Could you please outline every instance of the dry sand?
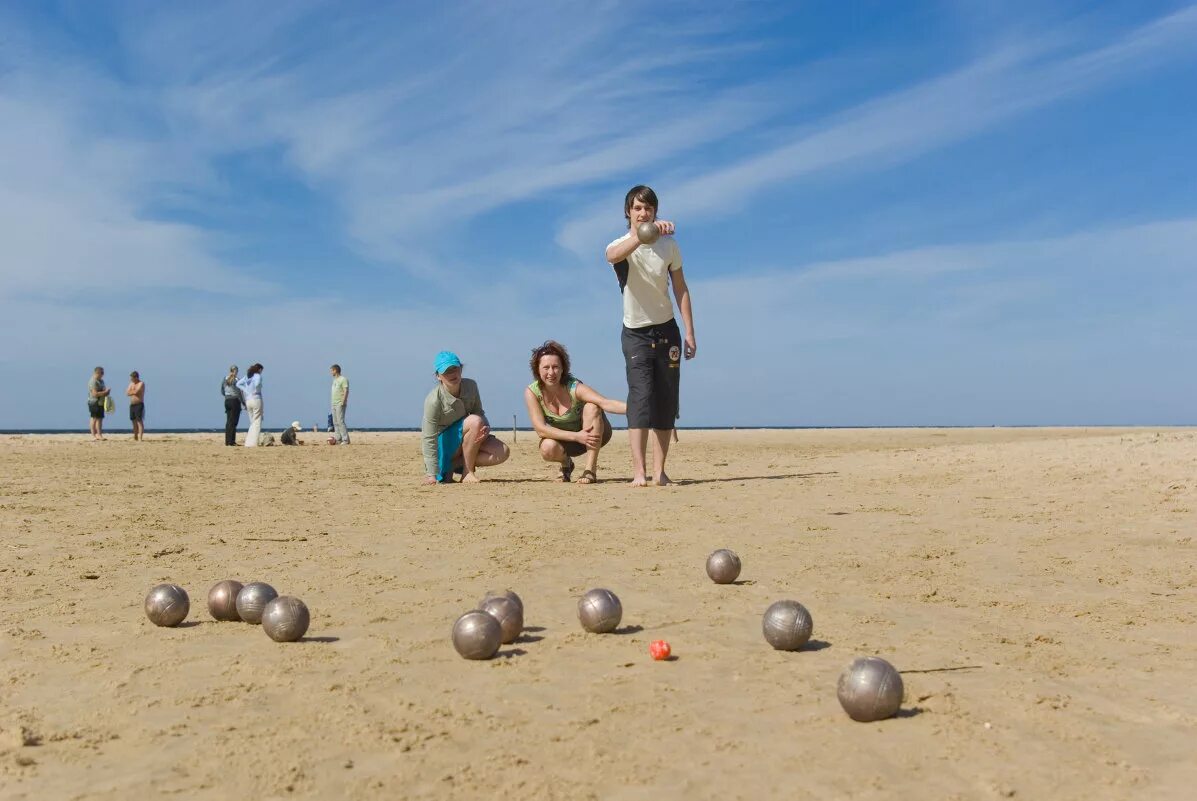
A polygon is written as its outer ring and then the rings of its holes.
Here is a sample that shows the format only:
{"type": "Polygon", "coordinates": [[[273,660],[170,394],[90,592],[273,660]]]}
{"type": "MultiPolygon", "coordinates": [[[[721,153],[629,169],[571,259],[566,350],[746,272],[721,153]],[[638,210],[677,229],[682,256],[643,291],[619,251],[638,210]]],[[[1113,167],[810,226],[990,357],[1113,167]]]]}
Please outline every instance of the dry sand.
{"type": "Polygon", "coordinates": [[[421,487],[416,435],[361,434],[351,448],[223,448],[220,434],[90,442],[84,435],[6,437],[0,460],[0,795],[6,798],[136,798],[154,791],[188,797],[620,799],[905,798],[1190,798],[1197,783],[1197,568],[1197,433],[1191,430],[984,430],[683,432],[670,464],[680,487],[632,490],[625,436],[617,432],[594,487],[553,485],[529,434],[521,434],[512,460],[478,486],[421,487]],[[204,606],[208,586],[227,577],[265,581],[308,602],[314,617],[306,642],[276,645],[256,626],[211,621],[204,606]],[[490,662],[464,662],[450,647],[450,624],[490,587],[520,592],[530,629],[490,662]],[[906,701],[900,717],[871,725],[849,721],[834,697],[837,675],[854,656],[880,654],[905,671],[906,701]],[[782,597],[804,601],[816,620],[813,647],[798,653],[773,652],[761,638],[760,617],[767,604],[782,597]],[[616,635],[586,635],[575,620],[575,598],[594,585],[612,588],[625,603],[624,628],[616,635]],[[192,594],[191,614],[184,627],[160,630],[145,620],[141,601],[151,585],[177,581],[192,594]],[[716,587],[702,572],[707,553],[728,546],[743,558],[742,584],[716,587]],[[677,661],[651,662],[648,643],[669,639],[677,661]]]}

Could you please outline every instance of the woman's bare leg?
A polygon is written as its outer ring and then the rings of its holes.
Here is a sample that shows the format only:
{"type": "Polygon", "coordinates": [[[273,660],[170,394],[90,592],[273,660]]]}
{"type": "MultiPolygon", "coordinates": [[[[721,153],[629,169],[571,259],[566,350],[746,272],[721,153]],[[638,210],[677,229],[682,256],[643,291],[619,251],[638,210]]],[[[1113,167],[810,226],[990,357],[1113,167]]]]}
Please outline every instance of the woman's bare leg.
{"type": "Polygon", "coordinates": [[[479,415],[469,415],[463,422],[462,456],[464,471],[462,483],[474,483],[480,480],[476,474],[476,467],[481,466],[487,467],[501,464],[509,458],[510,451],[507,445],[489,433],[490,429],[479,415]]]}
{"type": "Polygon", "coordinates": [[[570,464],[570,458],[566,452],[563,445],[559,441],[547,438],[540,441],[540,451],[543,461],[554,463],[561,465],[561,473],[555,480],[559,482],[566,480],[567,468],[570,464]]]}
{"type": "Polygon", "coordinates": [[[599,442],[593,449],[587,449],[585,470],[590,471],[592,475],[595,474],[599,452],[602,446],[602,438],[605,432],[602,409],[594,403],[586,403],[583,408],[583,429],[598,432],[599,442]]]}

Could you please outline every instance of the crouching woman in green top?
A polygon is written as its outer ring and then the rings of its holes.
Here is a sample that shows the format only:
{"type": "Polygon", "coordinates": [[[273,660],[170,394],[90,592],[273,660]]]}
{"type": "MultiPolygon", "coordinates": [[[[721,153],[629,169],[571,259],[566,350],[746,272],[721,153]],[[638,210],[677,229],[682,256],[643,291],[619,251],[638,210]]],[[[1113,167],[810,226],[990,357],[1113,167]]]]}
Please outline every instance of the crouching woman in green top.
{"type": "Polygon", "coordinates": [[[524,391],[529,418],[541,439],[540,450],[543,460],[562,464],[559,481],[569,482],[574,468],[573,457],[586,454],[586,466],[577,484],[597,483],[597,462],[599,450],[611,440],[612,429],[605,412],[622,415],[626,414],[626,404],[603,396],[571,375],[569,357],[565,347],[551,340],[533,350],[530,365],[535,380],[524,391]]]}
{"type": "Polygon", "coordinates": [[[425,467],[424,484],[452,483],[454,471],[463,473],[462,483],[472,483],[480,481],[474,469],[479,466],[493,466],[505,462],[511,455],[508,446],[490,433],[490,427],[483,410],[476,382],[462,377],[462,364],[457,355],[449,351],[442,351],[436,355],[435,367],[438,384],[425,399],[422,426],[422,444],[425,467]]]}

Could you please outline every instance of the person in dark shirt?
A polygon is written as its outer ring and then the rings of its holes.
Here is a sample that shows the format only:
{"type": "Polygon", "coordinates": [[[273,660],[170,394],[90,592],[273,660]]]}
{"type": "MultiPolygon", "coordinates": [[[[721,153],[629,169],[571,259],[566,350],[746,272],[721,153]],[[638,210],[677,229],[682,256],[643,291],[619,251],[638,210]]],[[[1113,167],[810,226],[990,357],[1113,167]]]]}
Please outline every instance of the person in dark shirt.
{"type": "Polygon", "coordinates": [[[301,426],[298,421],[294,421],[291,426],[286,429],[282,432],[280,440],[282,445],[300,445],[304,442],[297,438],[297,432],[301,431],[301,426]]]}

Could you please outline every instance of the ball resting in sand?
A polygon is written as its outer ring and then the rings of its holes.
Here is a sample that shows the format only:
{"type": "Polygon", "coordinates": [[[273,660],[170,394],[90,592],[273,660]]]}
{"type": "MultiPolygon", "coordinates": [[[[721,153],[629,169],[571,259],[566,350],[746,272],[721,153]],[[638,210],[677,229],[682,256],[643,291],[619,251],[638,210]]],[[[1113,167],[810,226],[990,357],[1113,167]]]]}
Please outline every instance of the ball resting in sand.
{"type": "Polygon", "coordinates": [[[706,572],[713,582],[719,584],[730,584],[737,579],[741,571],[741,561],[737,554],[728,549],[718,549],[709,556],[706,563],[706,572]]]}
{"type": "Polygon", "coordinates": [[[260,624],[266,604],[278,597],[277,591],[269,584],[262,582],[251,582],[243,587],[237,595],[236,600],[236,611],[242,621],[253,624],[260,624]]]}
{"type": "Polygon", "coordinates": [[[207,600],[209,613],[216,621],[240,621],[236,606],[237,597],[243,586],[240,582],[233,580],[224,580],[217,583],[210,589],[207,600]]]}
{"type": "Polygon", "coordinates": [[[188,616],[190,606],[189,597],[183,588],[174,584],[161,584],[152,588],[145,598],[145,612],[150,621],[160,627],[175,627],[188,616]]]}
{"type": "Polygon", "coordinates": [[[899,710],[904,696],[904,685],[900,674],[889,661],[876,657],[863,657],[855,660],[840,676],[837,687],[837,696],[843,708],[852,719],[861,722],[870,722],[889,718],[899,710]]]}
{"type": "Polygon", "coordinates": [[[308,608],[300,599],[288,596],[280,596],[268,602],[262,613],[261,624],[267,635],[276,642],[291,642],[299,640],[306,632],[310,623],[310,614],[308,608]]]}
{"type": "Polygon", "coordinates": [[[809,612],[801,603],[791,600],[782,600],[770,605],[763,616],[762,628],[765,639],[775,650],[796,651],[808,641],[813,631],[813,621],[809,612]]]}
{"type": "Polygon", "coordinates": [[[491,659],[497,652],[502,642],[502,629],[500,623],[489,613],[479,610],[473,610],[462,615],[455,622],[452,632],[452,641],[455,649],[464,659],[479,660],[491,659]]]}
{"type": "Polygon", "coordinates": [[[637,238],[641,243],[650,245],[656,242],[659,238],[660,232],[657,226],[651,222],[639,223],[636,230],[637,238]]]}
{"type": "Polygon", "coordinates": [[[608,633],[617,629],[622,617],[622,606],[618,597],[612,591],[605,589],[598,588],[587,591],[578,601],[578,618],[583,628],[587,631],[593,633],[608,633]]]}
{"type": "Polygon", "coordinates": [[[524,605],[520,596],[510,589],[504,590],[488,590],[479,602],[479,609],[490,598],[498,596],[508,598],[516,603],[519,607],[522,615],[524,612],[524,605]]]}
{"type": "Polygon", "coordinates": [[[495,618],[500,623],[503,644],[509,644],[515,641],[523,631],[523,609],[517,602],[506,596],[494,596],[483,600],[479,610],[486,612],[495,618]]]}

